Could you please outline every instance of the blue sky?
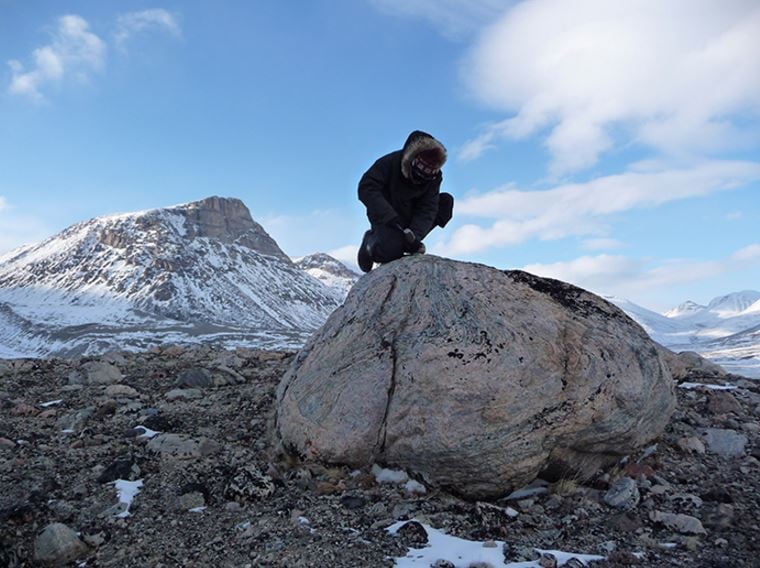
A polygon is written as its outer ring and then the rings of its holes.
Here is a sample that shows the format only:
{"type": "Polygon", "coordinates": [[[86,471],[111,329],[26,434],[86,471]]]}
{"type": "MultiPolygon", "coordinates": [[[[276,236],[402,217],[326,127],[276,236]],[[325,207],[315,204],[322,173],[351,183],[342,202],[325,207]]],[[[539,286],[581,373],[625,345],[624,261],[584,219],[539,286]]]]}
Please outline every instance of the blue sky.
{"type": "Polygon", "coordinates": [[[504,268],[525,268],[662,310],[688,298],[703,303],[720,293],[760,287],[760,5],[753,0],[645,0],[625,6],[603,0],[469,0],[180,1],[0,1],[0,252],[44,238],[75,222],[103,214],[165,206],[215,195],[240,197],[290,256],[323,250],[350,260],[367,222],[356,196],[357,180],[378,156],[398,148],[412,129],[429,130],[450,149],[443,187],[457,198],[454,222],[427,237],[429,251],[504,268]]]}

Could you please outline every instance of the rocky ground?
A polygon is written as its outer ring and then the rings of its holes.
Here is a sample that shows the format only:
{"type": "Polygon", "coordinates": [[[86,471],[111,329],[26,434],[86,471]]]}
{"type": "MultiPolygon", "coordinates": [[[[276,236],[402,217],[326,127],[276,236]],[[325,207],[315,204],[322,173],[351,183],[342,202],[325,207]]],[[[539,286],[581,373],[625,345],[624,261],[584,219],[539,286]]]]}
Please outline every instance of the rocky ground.
{"type": "MultiPolygon", "coordinates": [[[[552,567],[557,560],[550,555],[540,556],[536,548],[602,555],[599,566],[757,566],[760,556],[760,383],[729,377],[738,388],[730,391],[678,388],[679,407],[661,441],[584,484],[571,479],[535,485],[530,491],[490,503],[470,502],[431,488],[421,495],[419,485],[378,481],[373,472],[290,464],[273,459],[267,435],[277,385],[293,354],[240,349],[234,352],[168,347],[141,354],[114,353],[97,359],[0,361],[0,567],[74,563],[81,566],[310,566],[323,567],[392,566],[395,558],[426,544],[425,525],[502,550],[505,562],[537,560],[536,566],[552,567]],[[117,489],[133,487],[143,483],[129,508],[118,504],[117,489]],[[416,519],[393,536],[385,529],[399,520],[416,519]]],[[[692,382],[715,382],[696,376],[692,382]]]]}

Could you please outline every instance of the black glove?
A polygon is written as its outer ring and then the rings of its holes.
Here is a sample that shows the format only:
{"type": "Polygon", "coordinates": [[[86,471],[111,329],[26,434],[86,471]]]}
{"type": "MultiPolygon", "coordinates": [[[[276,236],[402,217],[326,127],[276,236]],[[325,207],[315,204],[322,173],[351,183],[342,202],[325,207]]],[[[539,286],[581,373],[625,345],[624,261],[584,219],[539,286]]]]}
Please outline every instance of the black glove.
{"type": "Polygon", "coordinates": [[[421,241],[416,235],[410,228],[405,228],[407,229],[403,229],[403,234],[405,238],[406,242],[405,248],[406,252],[414,253],[418,251],[422,245],[421,241]]]}

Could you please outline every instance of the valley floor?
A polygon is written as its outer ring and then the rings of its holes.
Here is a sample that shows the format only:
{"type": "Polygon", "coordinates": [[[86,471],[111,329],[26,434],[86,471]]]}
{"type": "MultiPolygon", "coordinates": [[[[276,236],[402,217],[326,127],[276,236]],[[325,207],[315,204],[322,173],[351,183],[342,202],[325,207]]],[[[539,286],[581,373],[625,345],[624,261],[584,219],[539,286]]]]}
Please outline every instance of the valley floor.
{"type": "MultiPolygon", "coordinates": [[[[491,503],[466,502],[445,491],[394,482],[392,474],[273,461],[267,436],[277,384],[294,356],[288,352],[167,347],[144,353],[114,353],[97,359],[0,361],[0,566],[33,566],[35,554],[54,562],[65,562],[67,553],[80,566],[304,566],[327,567],[386,566],[431,566],[426,542],[438,542],[441,535],[426,526],[474,542],[493,565],[539,566],[537,548],[605,556],[598,566],[756,566],[760,550],[760,383],[733,377],[736,389],[677,388],[679,407],[658,445],[583,484],[570,480],[537,485],[527,494],[491,503]],[[627,486],[628,510],[615,507],[609,488],[626,475],[636,482],[627,486]],[[52,522],[66,525],[56,546],[39,533],[52,522]],[[118,488],[126,504],[130,487],[138,491],[129,505],[119,505],[118,488]],[[413,520],[393,535],[387,529],[400,520],[413,520]]],[[[468,566],[476,557],[455,558],[457,551],[437,566],[468,566]]],[[[553,566],[553,556],[544,556],[540,566],[553,566]]]]}

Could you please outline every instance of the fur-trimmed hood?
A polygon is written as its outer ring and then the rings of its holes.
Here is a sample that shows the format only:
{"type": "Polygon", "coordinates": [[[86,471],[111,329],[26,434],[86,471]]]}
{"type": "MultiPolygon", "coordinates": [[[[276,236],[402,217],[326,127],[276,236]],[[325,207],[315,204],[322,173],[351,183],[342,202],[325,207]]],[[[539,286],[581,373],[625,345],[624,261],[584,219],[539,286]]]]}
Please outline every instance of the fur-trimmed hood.
{"type": "Polygon", "coordinates": [[[406,179],[411,180],[411,164],[414,159],[420,152],[433,149],[440,150],[443,154],[443,160],[441,166],[445,163],[447,155],[447,150],[440,142],[431,135],[422,131],[413,131],[407,139],[402,150],[401,167],[402,173],[406,179]]]}

